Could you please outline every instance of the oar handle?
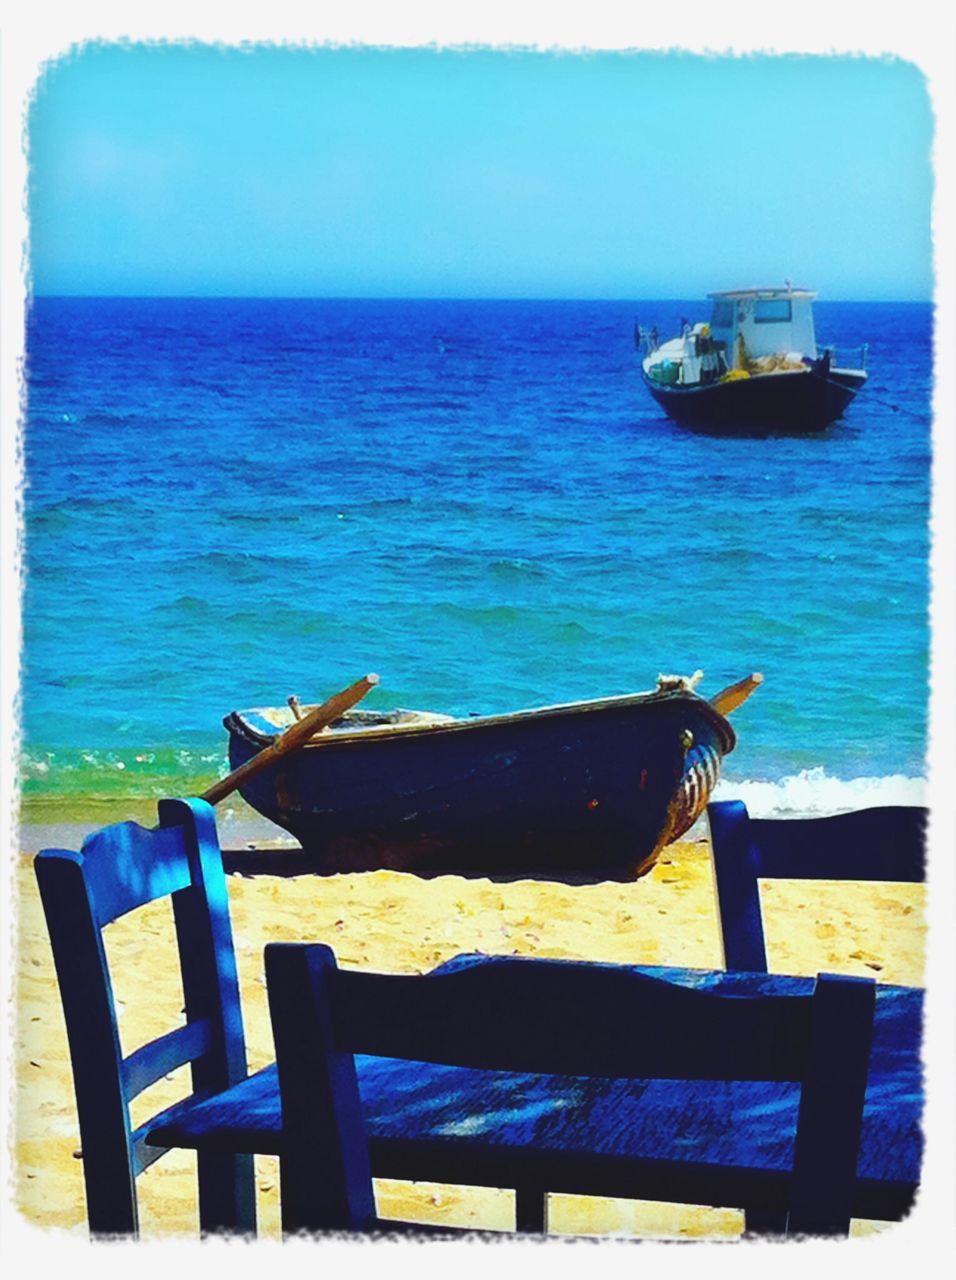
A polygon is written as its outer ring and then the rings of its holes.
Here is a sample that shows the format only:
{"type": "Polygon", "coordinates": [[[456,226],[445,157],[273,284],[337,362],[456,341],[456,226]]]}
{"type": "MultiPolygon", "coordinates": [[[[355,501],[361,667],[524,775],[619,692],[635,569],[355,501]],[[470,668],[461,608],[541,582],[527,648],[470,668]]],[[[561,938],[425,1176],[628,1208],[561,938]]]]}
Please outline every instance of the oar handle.
{"type": "Polygon", "coordinates": [[[347,688],[334,695],[296,722],[260,752],[206,790],[201,798],[213,805],[230,794],[251,777],[272,764],[278,759],[302,746],[316,733],[327,726],[362,699],[379,681],[378,674],[370,673],[347,688]]]}
{"type": "Polygon", "coordinates": [[[729,686],[715,695],[709,700],[712,707],[721,715],[727,715],[741,705],[763,681],[762,673],[756,672],[729,686]]]}

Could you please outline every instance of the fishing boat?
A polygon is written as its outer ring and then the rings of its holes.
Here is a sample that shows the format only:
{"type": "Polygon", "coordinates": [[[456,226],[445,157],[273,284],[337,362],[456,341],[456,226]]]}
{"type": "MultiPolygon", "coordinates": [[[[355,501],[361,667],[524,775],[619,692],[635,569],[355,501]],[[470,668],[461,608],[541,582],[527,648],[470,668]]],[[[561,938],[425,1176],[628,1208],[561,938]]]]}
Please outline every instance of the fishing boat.
{"type": "Polygon", "coordinates": [[[680,335],[660,344],[656,329],[635,328],[635,342],[642,353],[642,378],[652,397],[672,419],[691,426],[728,433],[751,430],[797,432],[818,432],[841,416],[866,381],[866,346],[861,347],[855,363],[841,363],[835,347],[818,348],[815,335],[811,290],[791,288],[789,282],[783,287],[735,289],[708,294],[713,306],[709,322],[683,323],[680,335]]]}
{"type": "Polygon", "coordinates": [[[219,783],[212,800],[235,784],[249,805],[298,838],[309,870],[322,874],[388,868],[424,874],[473,873],[589,880],[631,880],[650,869],[662,848],[688,830],[703,810],[719,774],[722,759],[737,741],[726,715],[748,697],[763,677],[752,675],[707,701],[694,691],[695,677],[660,677],[656,690],[462,719],[428,712],[347,710],[307,737],[301,730],[320,710],[293,705],[232,712],[224,719],[236,784],[219,783]],[[305,742],[283,753],[282,739],[297,734],[305,742]]]}

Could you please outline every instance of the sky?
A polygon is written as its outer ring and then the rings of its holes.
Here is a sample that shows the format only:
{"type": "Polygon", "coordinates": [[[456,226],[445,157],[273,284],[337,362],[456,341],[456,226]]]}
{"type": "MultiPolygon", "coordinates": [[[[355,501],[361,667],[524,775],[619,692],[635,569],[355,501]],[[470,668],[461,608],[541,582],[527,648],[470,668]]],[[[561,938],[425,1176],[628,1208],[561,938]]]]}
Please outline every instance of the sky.
{"type": "Polygon", "coordinates": [[[932,295],[932,108],[921,71],[903,59],[832,55],[704,56],[681,53],[560,53],[207,44],[90,42],[44,66],[28,115],[30,270],[35,294],[643,298],[696,298],[711,289],[793,281],[832,299],[926,299],[932,295]]]}

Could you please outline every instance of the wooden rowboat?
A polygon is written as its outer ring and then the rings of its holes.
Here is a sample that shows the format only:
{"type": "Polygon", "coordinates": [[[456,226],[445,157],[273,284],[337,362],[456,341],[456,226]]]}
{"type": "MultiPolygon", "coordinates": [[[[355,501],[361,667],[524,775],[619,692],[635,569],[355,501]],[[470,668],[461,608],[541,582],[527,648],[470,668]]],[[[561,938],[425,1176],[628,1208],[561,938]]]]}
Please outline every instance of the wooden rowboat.
{"type": "MultiPolygon", "coordinates": [[[[346,710],[315,735],[298,716],[323,719],[321,709],[290,707],[234,711],[225,718],[235,782],[248,804],[298,838],[310,870],[321,874],[388,868],[430,875],[446,872],[595,880],[631,880],[650,870],[662,848],[688,830],[702,812],[718,777],[723,756],[735,748],[736,737],[726,717],[763,679],[754,674],[708,701],[693,692],[694,678],[662,677],[654,691],[463,719],[423,712],[346,710]],[[283,752],[282,740],[299,734],[296,749],[283,752]]],[[[226,779],[208,797],[217,800],[231,788],[226,779]]]]}

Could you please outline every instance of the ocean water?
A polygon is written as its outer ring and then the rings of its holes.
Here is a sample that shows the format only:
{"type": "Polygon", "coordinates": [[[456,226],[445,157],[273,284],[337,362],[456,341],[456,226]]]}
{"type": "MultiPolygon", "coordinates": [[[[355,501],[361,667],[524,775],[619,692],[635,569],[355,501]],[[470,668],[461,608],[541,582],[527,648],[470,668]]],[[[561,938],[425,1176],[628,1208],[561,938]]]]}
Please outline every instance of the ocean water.
{"type": "Polygon", "coordinates": [[[841,421],[814,437],[715,438],[671,424],[642,387],[632,335],[635,321],[673,334],[681,317],[706,318],[705,303],[80,299],[38,298],[28,311],[21,715],[25,814],[199,790],[226,766],[222,715],[235,708],[321,699],[371,669],[383,678],[366,705],[483,713],[652,688],[658,674],[703,671],[705,696],[757,669],[766,682],[734,717],[739,747],[726,761],[721,795],[742,795],[756,812],[826,812],[860,803],[921,800],[927,731],[931,308],[927,304],[817,304],[817,340],[850,346],[869,341],[870,381],[841,421]]]}

